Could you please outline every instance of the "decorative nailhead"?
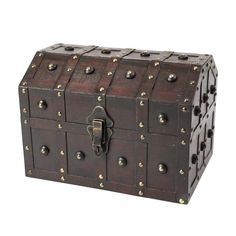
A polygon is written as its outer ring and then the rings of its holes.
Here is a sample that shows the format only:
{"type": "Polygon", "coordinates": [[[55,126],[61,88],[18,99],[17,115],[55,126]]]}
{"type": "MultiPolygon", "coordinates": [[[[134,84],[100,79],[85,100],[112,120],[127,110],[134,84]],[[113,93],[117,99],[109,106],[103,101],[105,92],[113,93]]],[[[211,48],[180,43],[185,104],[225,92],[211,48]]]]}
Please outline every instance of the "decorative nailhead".
{"type": "Polygon", "coordinates": [[[139,162],[138,166],[141,168],[144,166],[142,162],[139,162]]]}
{"type": "Polygon", "coordinates": [[[142,134],[141,133],[140,138],[141,140],[145,140],[145,136],[142,134]]]}
{"type": "Polygon", "coordinates": [[[139,125],[140,128],[143,128],[144,127],[144,123],[142,122],[140,122],[139,125]]]}
{"type": "Polygon", "coordinates": [[[144,195],[143,191],[140,190],[138,193],[139,196],[143,196],[144,195]]]}
{"type": "Polygon", "coordinates": [[[140,106],[144,106],[144,101],[140,101],[140,106]]]}
{"type": "Polygon", "coordinates": [[[154,78],[154,76],[153,75],[149,75],[148,78],[150,80],[154,78]]]}
{"type": "Polygon", "coordinates": [[[100,188],[104,188],[104,183],[100,182],[102,183],[99,184],[100,188]]]}

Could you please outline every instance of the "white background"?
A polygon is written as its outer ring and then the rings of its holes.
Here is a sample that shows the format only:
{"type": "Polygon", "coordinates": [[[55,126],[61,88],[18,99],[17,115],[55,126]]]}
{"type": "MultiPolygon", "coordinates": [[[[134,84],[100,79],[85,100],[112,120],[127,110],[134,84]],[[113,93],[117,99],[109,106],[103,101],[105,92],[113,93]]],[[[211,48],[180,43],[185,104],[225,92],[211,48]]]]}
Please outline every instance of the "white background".
{"type": "Polygon", "coordinates": [[[236,159],[235,150],[235,136],[236,132],[235,101],[236,88],[235,63],[236,44],[235,28],[236,18],[234,1],[210,1],[202,0],[194,1],[186,0],[170,1],[166,0],[144,1],[106,1],[102,0],[92,1],[44,1],[8,0],[0,2],[0,133],[1,137],[0,156],[0,235],[28,235],[32,236],[53,235],[172,235],[236,235],[235,224],[236,201],[235,186],[236,159]],[[123,47],[213,54],[219,71],[214,154],[191,200],[189,205],[182,205],[82,187],[28,178],[24,177],[24,169],[17,87],[25,72],[34,54],[37,50],[58,42],[89,45],[93,44],[103,46],[123,47]]]}

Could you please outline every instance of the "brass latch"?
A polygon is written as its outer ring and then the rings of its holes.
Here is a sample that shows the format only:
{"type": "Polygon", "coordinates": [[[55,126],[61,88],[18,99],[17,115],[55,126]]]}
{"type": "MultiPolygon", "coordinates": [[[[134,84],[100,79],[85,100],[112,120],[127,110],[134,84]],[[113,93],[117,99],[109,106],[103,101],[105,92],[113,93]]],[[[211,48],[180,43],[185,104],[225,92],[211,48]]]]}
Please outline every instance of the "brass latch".
{"type": "Polygon", "coordinates": [[[111,128],[113,125],[113,123],[106,113],[103,107],[99,106],[96,106],[93,111],[89,116],[87,119],[88,124],[87,130],[91,138],[92,142],[92,148],[96,157],[102,157],[104,153],[105,154],[107,153],[108,149],[109,141],[112,134],[112,132],[111,128]]]}

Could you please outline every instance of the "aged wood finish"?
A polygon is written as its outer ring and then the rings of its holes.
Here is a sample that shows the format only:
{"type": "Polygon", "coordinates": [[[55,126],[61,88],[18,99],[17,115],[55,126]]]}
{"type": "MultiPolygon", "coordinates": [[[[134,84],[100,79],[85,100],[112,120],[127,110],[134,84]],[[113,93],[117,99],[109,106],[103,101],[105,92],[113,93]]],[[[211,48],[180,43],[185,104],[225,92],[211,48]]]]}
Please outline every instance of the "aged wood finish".
{"type": "Polygon", "coordinates": [[[84,46],[58,44],[37,52],[19,86],[20,105],[25,164],[26,176],[58,181],[114,191],[187,204],[212,154],[213,144],[217,71],[212,55],[184,54],[171,52],[143,51],[131,49],[110,49],[93,46],[84,46]]]}

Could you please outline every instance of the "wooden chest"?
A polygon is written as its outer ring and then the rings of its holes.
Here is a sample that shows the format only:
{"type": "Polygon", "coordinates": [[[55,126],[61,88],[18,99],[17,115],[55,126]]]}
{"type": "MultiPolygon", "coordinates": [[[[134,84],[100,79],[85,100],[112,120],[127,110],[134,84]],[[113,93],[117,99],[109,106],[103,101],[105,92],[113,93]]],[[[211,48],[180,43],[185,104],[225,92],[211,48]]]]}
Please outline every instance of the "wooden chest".
{"type": "Polygon", "coordinates": [[[23,138],[25,169],[27,176],[103,189],[186,204],[190,198],[212,154],[213,143],[217,71],[212,55],[184,54],[171,52],[145,51],[130,49],[111,49],[93,46],[85,46],[57,44],[37,52],[19,86],[20,107],[23,138]]]}

